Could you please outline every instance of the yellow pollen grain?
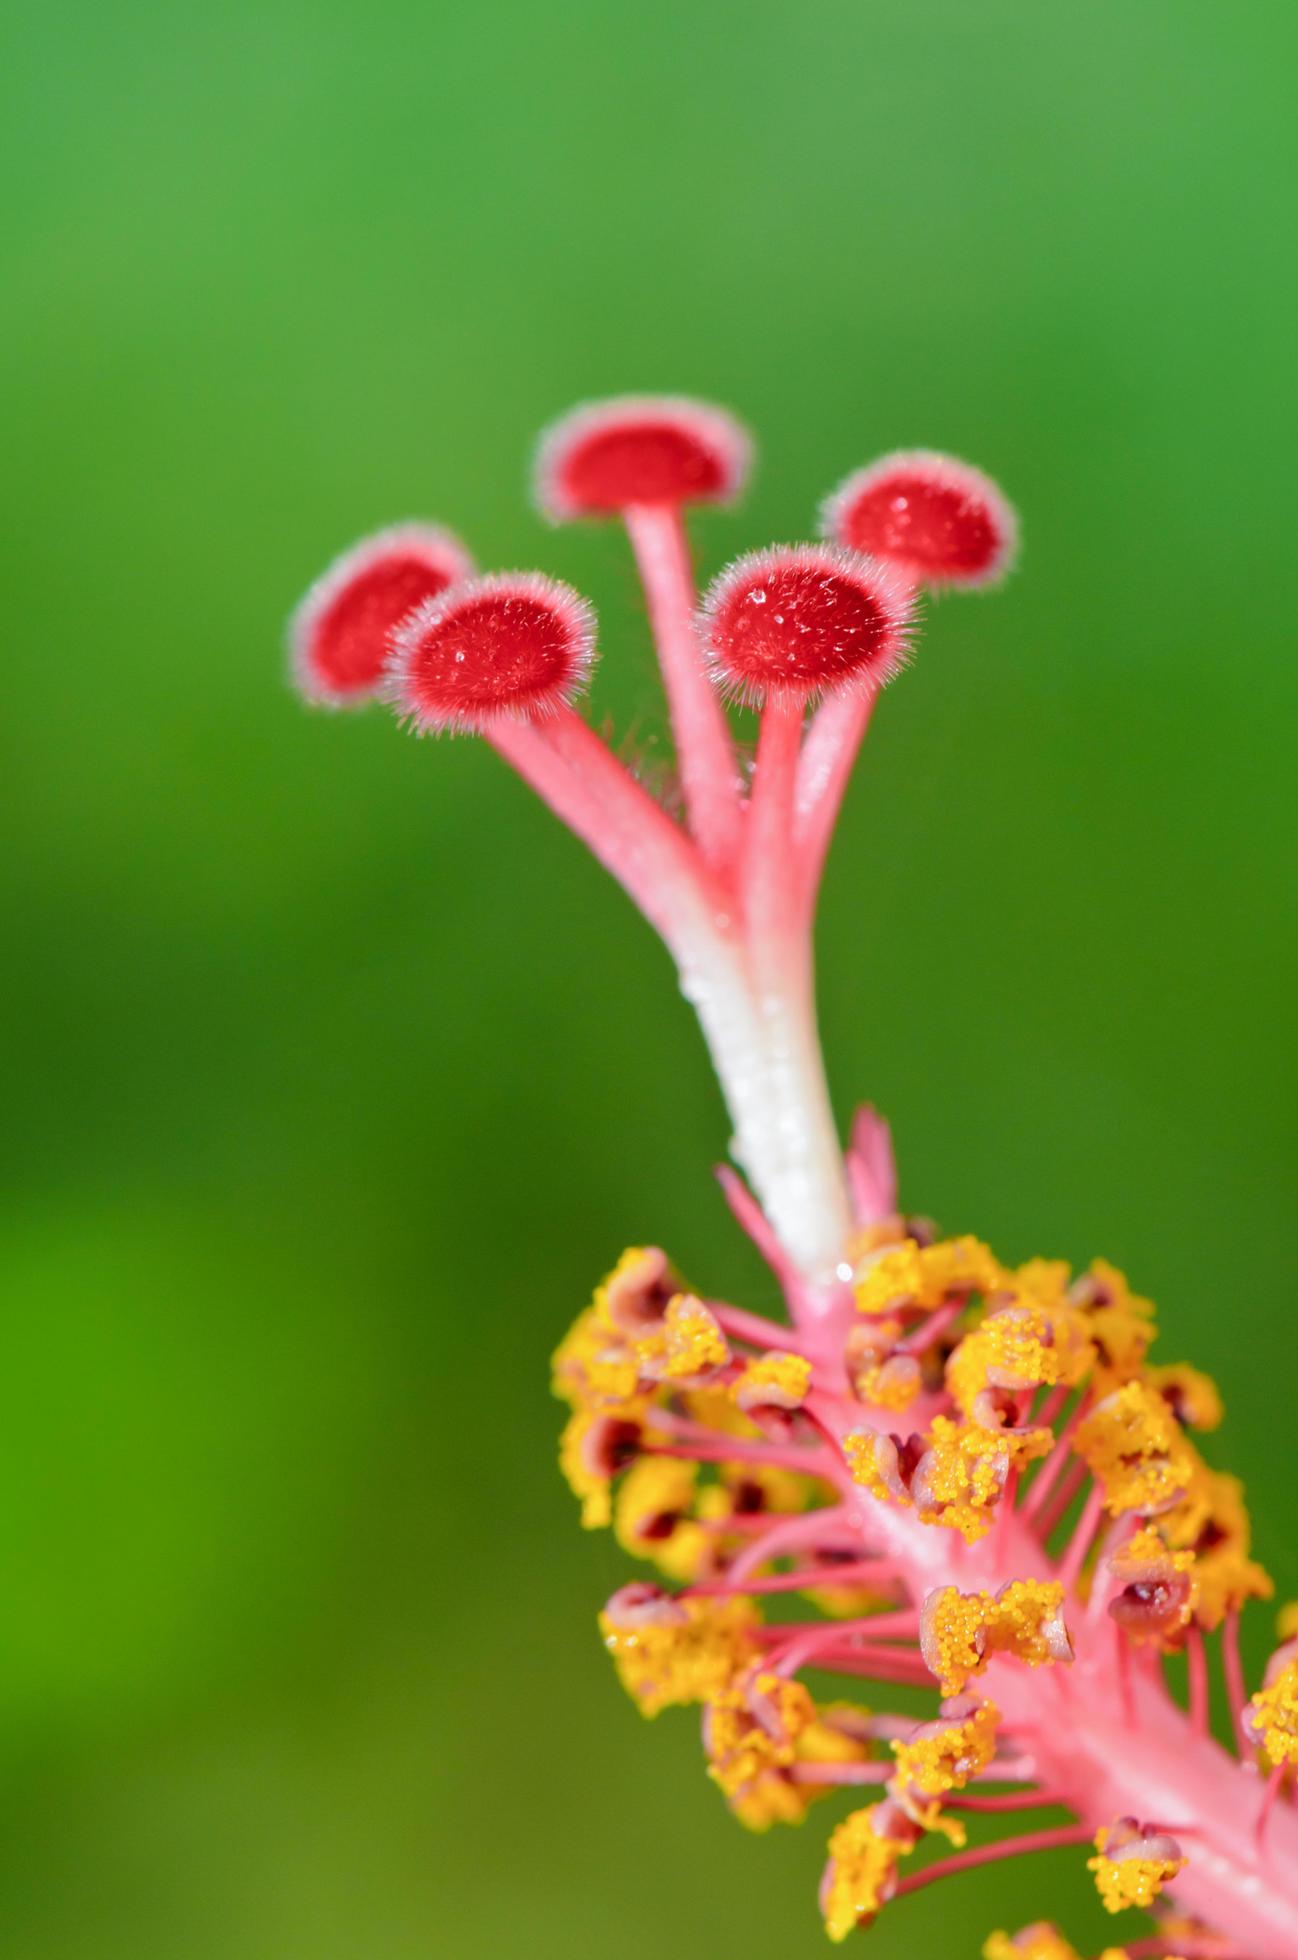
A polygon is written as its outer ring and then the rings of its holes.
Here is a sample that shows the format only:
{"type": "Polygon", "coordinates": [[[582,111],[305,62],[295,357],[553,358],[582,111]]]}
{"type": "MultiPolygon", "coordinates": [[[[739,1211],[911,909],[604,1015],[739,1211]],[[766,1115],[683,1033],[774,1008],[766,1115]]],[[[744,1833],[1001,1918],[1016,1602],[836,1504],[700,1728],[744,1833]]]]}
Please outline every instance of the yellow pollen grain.
{"type": "Polygon", "coordinates": [[[1273,1682],[1253,1695],[1249,1704],[1249,1715],[1254,1732],[1259,1738],[1267,1758],[1272,1765],[1298,1766],[1298,1661],[1290,1660],[1279,1672],[1273,1682]]]}
{"type": "Polygon", "coordinates": [[[600,1630],[624,1688],[648,1718],[668,1706],[708,1701],[728,1688],[737,1674],[757,1659],[759,1651],[755,1635],[760,1620],[752,1600],[743,1598],[683,1600],[684,1622],[628,1628],[614,1625],[605,1612],[599,1615],[600,1630]]]}
{"type": "Polygon", "coordinates": [[[1046,1628],[1061,1619],[1064,1588],[1056,1581],[1021,1580],[1009,1583],[997,1597],[987,1592],[964,1593],[953,1587],[943,1588],[928,1597],[924,1610],[924,1651],[945,1695],[961,1694],[971,1677],[981,1673],[994,1652],[1007,1654],[1032,1667],[1048,1664],[1055,1658],[1046,1628]]]}
{"type": "Polygon", "coordinates": [[[925,1648],[945,1696],[961,1694],[968,1681],[985,1667],[995,1615],[995,1599],[986,1592],[963,1593],[950,1585],[929,1598],[924,1609],[925,1648]]]}
{"type": "Polygon", "coordinates": [[[969,1236],[922,1247],[912,1238],[880,1256],[866,1271],[855,1290],[857,1311],[871,1316],[901,1306],[931,1310],[950,1295],[989,1293],[1004,1280],[1004,1271],[985,1245],[969,1236]]]}
{"type": "Polygon", "coordinates": [[[829,1863],[823,1903],[826,1930],[832,1942],[842,1942],[860,1925],[872,1919],[895,1888],[897,1863],[906,1847],[896,1839],[879,1833],[875,1824],[876,1806],[850,1814],[835,1830],[829,1841],[829,1863]]]}
{"type": "Polygon", "coordinates": [[[1167,1860],[1136,1857],[1114,1860],[1103,1855],[1101,1840],[1108,1836],[1102,1829],[1095,1838],[1101,1854],[1088,1860],[1088,1869],[1094,1873],[1097,1890],[1106,1909],[1113,1914],[1132,1907],[1149,1908],[1160,1893],[1164,1884],[1185,1867],[1186,1859],[1167,1860]]]}
{"type": "MultiPolygon", "coordinates": [[[[1002,1931],[992,1933],[982,1947],[983,1960],[1080,1960],[1076,1950],[1049,1922],[1036,1922],[1012,1936],[1002,1931]]],[[[1102,1956],[1102,1960],[1116,1960],[1116,1955],[1102,1956]]]]}
{"type": "Polygon", "coordinates": [[[1116,1516],[1131,1511],[1158,1512],[1183,1495],[1192,1480],[1195,1458],[1164,1398],[1141,1380],[1131,1380],[1105,1399],[1077,1428],[1074,1447],[1103,1488],[1107,1509],[1116,1516]]]}
{"type": "Polygon", "coordinates": [[[1209,1432],[1218,1428],[1223,1420],[1224,1410],[1220,1392],[1212,1378],[1205,1373],[1187,1364],[1169,1364],[1148,1367],[1144,1378],[1167,1400],[1173,1401],[1182,1419],[1194,1430],[1209,1432]]]}
{"type": "Polygon", "coordinates": [[[618,1543],[632,1556],[651,1559],[665,1575],[681,1583],[696,1578],[709,1551],[709,1538],[692,1516],[698,1481],[698,1465],[665,1457],[641,1457],[626,1471],[613,1504],[613,1531],[618,1543]]]}
{"type": "Polygon", "coordinates": [[[1010,1468],[1029,1462],[1047,1453],[1054,1439],[1048,1428],[1016,1433],[988,1430],[970,1422],[958,1423],[947,1417],[935,1417],[928,1434],[927,1487],[929,1501],[919,1510],[923,1521],[957,1529],[971,1544],[986,1533],[1010,1468]]]}
{"type": "Polygon", "coordinates": [[[1196,1589],[1195,1620],[1206,1631],[1216,1630],[1228,1613],[1243,1606],[1250,1599],[1269,1599],[1275,1589],[1268,1573],[1250,1557],[1251,1525],[1239,1479],[1210,1469],[1187,1442],[1186,1448],[1191,1467],[1184,1498],[1158,1518],[1159,1534],[1171,1550],[1193,1552],[1196,1589]]]}
{"type": "Polygon", "coordinates": [[[583,1310],[555,1352],[552,1361],[552,1386],[554,1394],[576,1408],[609,1410],[632,1399],[638,1390],[639,1370],[635,1357],[594,1307],[583,1310]]]}
{"type": "Polygon", "coordinates": [[[810,1361],[798,1355],[771,1352],[749,1361],[731,1389],[732,1395],[754,1402],[760,1402],[764,1391],[773,1390],[785,1407],[801,1406],[810,1387],[812,1369],[810,1361]]]}
{"type": "Polygon", "coordinates": [[[892,1746],[896,1760],[895,1780],[899,1795],[933,1799],[959,1789],[991,1762],[995,1753],[999,1713],[991,1703],[981,1704],[970,1716],[943,1725],[940,1732],[908,1741],[894,1741],[892,1746]]]}
{"type": "Polygon", "coordinates": [[[635,1353],[643,1368],[652,1370],[668,1382],[686,1381],[725,1366],[730,1357],[730,1351],[715,1317],[702,1302],[691,1295],[677,1294],[666,1306],[661,1327],[635,1344],[635,1353]]]}

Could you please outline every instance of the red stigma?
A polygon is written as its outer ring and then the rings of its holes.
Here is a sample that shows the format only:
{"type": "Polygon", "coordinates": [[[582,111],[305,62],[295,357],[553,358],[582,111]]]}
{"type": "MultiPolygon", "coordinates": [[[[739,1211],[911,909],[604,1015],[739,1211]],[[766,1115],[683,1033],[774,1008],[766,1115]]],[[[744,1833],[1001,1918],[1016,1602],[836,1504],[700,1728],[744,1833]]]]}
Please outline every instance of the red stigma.
{"type": "Polygon", "coordinates": [[[994,483],[974,467],[934,452],[916,451],[891,454],[853,474],[831,495],[824,508],[824,534],[843,546],[868,553],[893,564],[917,584],[972,586],[993,582],[1008,570],[1018,541],[1015,514],[994,483]]]}
{"type": "Polygon", "coordinates": [[[336,560],[308,591],[290,622],[290,642],[294,674],[300,690],[311,700],[332,706],[359,705],[377,693],[394,628],[418,606],[442,593],[453,583],[470,575],[474,568],[467,551],[452,534],[432,526],[409,524],[386,530],[361,541],[336,560]]]}
{"type": "Polygon", "coordinates": [[[861,556],[827,546],[798,546],[759,551],[739,559],[714,584],[704,605],[706,642],[715,677],[729,691],[758,701],[772,694],[805,698],[847,686],[878,685],[889,679],[904,662],[911,603],[909,592],[891,571],[861,556]]]}
{"type": "Polygon", "coordinates": [[[724,501],[737,494],[746,473],[749,447],[745,431],[720,409],[678,398],[627,397],[576,409],[544,435],[538,455],[536,476],[538,503],[553,520],[618,513],[629,507],[724,501]]]}
{"type": "Polygon", "coordinates": [[[388,695],[424,730],[481,730],[503,715],[529,720],[548,715],[570,700],[586,679],[594,659],[594,614],[588,603],[569,587],[536,574],[501,574],[466,583],[419,607],[397,630],[387,671],[388,695]]]}

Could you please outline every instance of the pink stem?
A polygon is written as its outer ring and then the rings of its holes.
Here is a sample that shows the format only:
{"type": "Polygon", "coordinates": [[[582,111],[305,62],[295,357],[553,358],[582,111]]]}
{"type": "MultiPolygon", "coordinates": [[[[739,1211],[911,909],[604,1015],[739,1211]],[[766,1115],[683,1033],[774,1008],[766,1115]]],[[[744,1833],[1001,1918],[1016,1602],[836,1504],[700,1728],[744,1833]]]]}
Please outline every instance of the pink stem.
{"type": "Polygon", "coordinates": [[[491,745],[609,870],[673,949],[692,923],[718,910],[718,899],[704,881],[702,863],[690,842],[573,710],[564,708],[543,725],[500,719],[486,733],[491,745]]]}
{"type": "Polygon", "coordinates": [[[1052,1427],[1072,1391],[1067,1385],[1061,1383],[1046,1391],[1038,1408],[1031,1418],[1032,1426],[1045,1427],[1052,1427]]]}
{"type": "Polygon", "coordinates": [[[940,1878],[1010,1857],[1091,1842],[1094,1833],[1088,1825],[1062,1827],[1020,1836],[955,1854],[898,1881],[894,1896],[904,1896],[940,1878]]]}
{"type": "Polygon", "coordinates": [[[1124,1724],[1130,1732],[1140,1726],[1134,1688],[1132,1651],[1126,1636],[1115,1625],[1114,1632],[1117,1672],[1124,1724]]]}
{"type": "Polygon", "coordinates": [[[789,1521],[771,1523],[765,1535],[750,1545],[734,1562],[727,1575],[732,1581],[739,1582],[772,1558],[809,1545],[814,1546],[833,1534],[834,1520],[839,1515],[835,1509],[820,1509],[809,1516],[803,1515],[789,1521]]]}
{"type": "Polygon", "coordinates": [[[1231,1718],[1232,1738],[1237,1752],[1242,1756],[1251,1753],[1250,1743],[1244,1725],[1244,1714],[1247,1703],[1247,1696],[1239,1642],[1239,1611],[1233,1609],[1226,1616],[1222,1626],[1221,1643],[1222,1662],[1231,1718]]]}
{"type": "Polygon", "coordinates": [[[764,1631],[781,1637],[819,1634],[837,1639],[862,1635],[868,1638],[878,1636],[914,1640],[918,1634],[920,1616],[909,1608],[852,1618],[809,1622],[783,1622],[764,1631]]]}
{"type": "MultiPolygon", "coordinates": [[[[1044,1461],[1021,1507],[1021,1516],[1030,1520],[1042,1509],[1051,1491],[1068,1462],[1071,1454],[1071,1437],[1080,1418],[1084,1398],[1080,1398],[1060,1431],[1050,1455],[1044,1461]]],[[[1053,1421],[1053,1415],[1044,1408],[1039,1419],[1043,1424],[1053,1421]]]]}
{"type": "MultiPolygon", "coordinates": [[[[698,1583],[686,1589],[684,1596],[722,1595],[735,1591],[739,1585],[744,1591],[755,1594],[774,1594],[866,1583],[873,1575],[873,1566],[868,1561],[849,1565],[809,1568],[757,1578],[745,1578],[737,1582],[730,1579],[698,1583]]],[[[827,1622],[827,1629],[832,1630],[835,1623],[827,1622]]]]}
{"type": "Polygon", "coordinates": [[[1086,1464],[1076,1460],[1063,1480],[1056,1495],[1046,1508],[1046,1514],[1038,1520],[1038,1534],[1044,1541],[1051,1536],[1067,1512],[1089,1474],[1086,1464]]]}
{"type": "Polygon", "coordinates": [[[820,1665],[818,1658],[830,1644],[822,1632],[773,1649],[768,1658],[776,1673],[790,1679],[809,1664],[820,1665]]]}
{"type": "Polygon", "coordinates": [[[1190,1716],[1193,1725],[1200,1734],[1206,1735],[1209,1731],[1209,1690],[1207,1660],[1202,1631],[1197,1625],[1192,1625],[1188,1632],[1186,1650],[1190,1716]]]}
{"type": "Polygon", "coordinates": [[[850,1146],[845,1156],[845,1169],[856,1219],[860,1224],[868,1221],[875,1212],[875,1187],[869,1172],[855,1151],[850,1146]]]}
{"type": "Polygon", "coordinates": [[[932,1689],[932,1677],[922,1663],[910,1660],[900,1649],[827,1648],[819,1652],[814,1661],[815,1667],[823,1671],[857,1677],[876,1682],[932,1689]]]}
{"type": "Polygon", "coordinates": [[[846,1491],[852,1489],[851,1480],[817,1451],[728,1441],[723,1444],[686,1443],[679,1445],[651,1444],[644,1447],[640,1454],[663,1456],[697,1461],[722,1463],[747,1462],[791,1470],[837,1484],[846,1491]]]}
{"type": "Polygon", "coordinates": [[[746,1536],[750,1538],[769,1529],[768,1518],[762,1513],[733,1513],[727,1516],[695,1520],[700,1530],[712,1537],[746,1536]]]}
{"type": "Polygon", "coordinates": [[[848,782],[877,699],[877,691],[840,693],[825,701],[815,714],[809,728],[798,773],[795,807],[795,839],[803,901],[808,917],[813,909],[823,867],[848,782]]]}
{"type": "Polygon", "coordinates": [[[735,862],[742,832],[742,812],[734,751],[726,715],[704,665],[694,619],[696,600],[687,539],[678,506],[636,504],[623,513],[642,583],[668,700],[682,788],[690,827],[708,861],[719,867],[735,862]]]}
{"type": "Polygon", "coordinates": [[[871,1104],[858,1106],[852,1118],[847,1156],[851,1167],[860,1223],[869,1225],[895,1212],[897,1207],[897,1176],[890,1127],[871,1104]]]}
{"type": "Polygon", "coordinates": [[[815,1355],[807,1335],[729,1305],[710,1300],[705,1303],[726,1334],[734,1339],[763,1350],[772,1349],[794,1354],[814,1361],[815,1355]]]}
{"type": "Polygon", "coordinates": [[[682,882],[714,912],[728,911],[731,901],[728,889],[705,864],[691,840],[635,778],[590,725],[572,709],[564,709],[534,726],[538,734],[589,784],[602,807],[606,824],[610,821],[642,847],[659,879],[682,882]]]}
{"type": "Polygon", "coordinates": [[[1164,1932],[1135,1941],[1126,1942],[1123,1949],[1128,1960],[1161,1960],[1174,1952],[1182,1960],[1249,1960],[1247,1956],[1236,1950],[1230,1949],[1214,1938],[1190,1939],[1179,1933],[1173,1938],[1169,1933],[1164,1932]]]}
{"type": "Polygon", "coordinates": [[[745,911],[752,941],[758,948],[787,942],[797,923],[793,908],[793,804],[805,708],[799,698],[774,693],[763,707],[750,804],[744,863],[745,911]]]}
{"type": "Polygon", "coordinates": [[[1256,1838],[1259,1847],[1263,1844],[1266,1834],[1267,1824],[1284,1782],[1287,1765],[1282,1761],[1273,1766],[1267,1781],[1255,1828],[1256,1838]]]}
{"type": "Polygon", "coordinates": [[[799,1290],[799,1279],[759,1205],[738,1173],[728,1166],[719,1165],[715,1173],[732,1213],[778,1281],[787,1298],[793,1297],[799,1290]]]}
{"type": "Polygon", "coordinates": [[[801,1784],[839,1786],[879,1784],[886,1782],[893,1773],[896,1764],[888,1761],[857,1763],[794,1763],[787,1772],[793,1782],[801,1784]]]}
{"type": "Polygon", "coordinates": [[[1104,1491],[1096,1484],[1089,1494],[1071,1538],[1058,1567],[1058,1577],[1066,1592],[1072,1590],[1079,1577],[1089,1549],[1102,1520],[1104,1507],[1104,1491]]]}
{"type": "Polygon", "coordinates": [[[985,1812],[1005,1812],[1044,1807],[1058,1806],[1066,1803],[1066,1799],[1059,1793],[1046,1790],[1035,1789],[1031,1790],[994,1794],[951,1794],[943,1798],[943,1807],[985,1812]]]}
{"type": "Polygon", "coordinates": [[[894,1352],[900,1354],[920,1354],[942,1336],[964,1311],[967,1303],[963,1298],[946,1304],[930,1313],[927,1318],[896,1343],[894,1352]]]}

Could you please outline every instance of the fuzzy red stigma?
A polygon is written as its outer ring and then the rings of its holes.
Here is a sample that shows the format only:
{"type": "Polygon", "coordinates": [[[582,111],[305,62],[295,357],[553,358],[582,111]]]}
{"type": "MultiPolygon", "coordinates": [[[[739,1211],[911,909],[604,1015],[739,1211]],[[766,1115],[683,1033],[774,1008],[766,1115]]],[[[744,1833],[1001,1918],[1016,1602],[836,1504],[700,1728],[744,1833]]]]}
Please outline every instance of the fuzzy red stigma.
{"type": "Polygon", "coordinates": [[[740,557],[714,584],[703,602],[705,643],[715,678],[726,691],[757,702],[773,695],[802,699],[850,687],[875,687],[889,680],[905,662],[912,609],[911,590],[893,571],[861,555],[829,546],[806,545],[767,549],[740,557]]]}
{"type": "Polygon", "coordinates": [[[495,575],[467,582],[424,604],[406,618],[394,635],[384,689],[422,731],[483,730],[501,716],[527,720],[548,716],[572,699],[586,681],[594,660],[595,618],[589,603],[568,586],[535,573],[495,575]]]}
{"type": "Polygon", "coordinates": [[[411,523],[384,530],[357,543],[333,563],[312,586],[295,611],[288,630],[294,682],[309,700],[331,706],[359,705],[377,694],[394,629],[413,609],[474,572],[473,561],[455,535],[434,526],[411,523]]]}
{"type": "Polygon", "coordinates": [[[974,467],[935,452],[911,451],[888,455],[849,476],[827,500],[822,513],[824,534],[839,544],[874,555],[895,565],[916,583],[972,587],[995,582],[1010,569],[1018,542],[1016,513],[993,482],[974,467]]]}
{"type": "Polygon", "coordinates": [[[632,506],[676,506],[687,503],[727,501],[739,492],[747,471],[750,448],[747,433],[729,414],[711,406],[676,397],[623,397],[577,408],[554,425],[542,438],[536,464],[536,494],[541,510],[554,521],[618,513],[632,506]]]}

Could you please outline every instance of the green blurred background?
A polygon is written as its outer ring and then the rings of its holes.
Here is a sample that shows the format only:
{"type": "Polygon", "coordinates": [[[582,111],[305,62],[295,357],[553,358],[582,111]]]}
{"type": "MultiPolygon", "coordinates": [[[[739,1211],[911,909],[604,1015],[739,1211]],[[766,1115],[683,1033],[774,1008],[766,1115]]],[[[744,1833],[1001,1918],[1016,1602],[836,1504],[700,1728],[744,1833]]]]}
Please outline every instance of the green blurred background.
{"type": "MultiPolygon", "coordinates": [[[[0,1888],[8,1960],[279,1960],[820,1954],[814,1888],[828,1816],[761,1841],[735,1827],[703,1775],[688,1715],[645,1727],[613,1685],[591,1618],[623,1565],[578,1526],[554,1469],[548,1350],[624,1242],[660,1237],[705,1285],[770,1301],[710,1182],[723,1115],[665,959],[617,892],[481,747],[403,740],[385,716],[308,716],[282,683],[281,621],[306,581],[354,534],[417,513],[461,528],[485,564],[543,564],[592,592],[605,627],[595,706],[660,751],[663,720],[623,540],[605,529],[543,533],[523,494],[533,431],[576,399],[626,389],[680,389],[727,401],[759,432],[761,464],[745,507],[696,529],[705,572],[743,546],[807,532],[818,496],[851,465],[898,443],[946,446],[997,473],[1025,513],[1024,570],[1000,597],[938,607],[914,670],[887,700],[832,859],[821,934],[825,1034],[841,1109],[868,1093],[895,1118],[908,1202],[1014,1256],[1106,1252],[1162,1303],[1166,1348],[1219,1374],[1231,1417],[1216,1457],[1246,1475],[1282,1594],[1298,1591],[1288,1410],[1294,1122],[1293,474],[1292,5],[1213,0],[674,0],[462,7],[240,0],[219,9],[78,1],[13,17],[5,66],[6,818],[5,1491],[0,1888]]],[[[877,1954],[976,1954],[982,1930],[1055,1908],[1081,1943],[1104,1940],[1077,1858],[924,1893],[871,1935],[877,1954]]]]}

